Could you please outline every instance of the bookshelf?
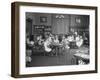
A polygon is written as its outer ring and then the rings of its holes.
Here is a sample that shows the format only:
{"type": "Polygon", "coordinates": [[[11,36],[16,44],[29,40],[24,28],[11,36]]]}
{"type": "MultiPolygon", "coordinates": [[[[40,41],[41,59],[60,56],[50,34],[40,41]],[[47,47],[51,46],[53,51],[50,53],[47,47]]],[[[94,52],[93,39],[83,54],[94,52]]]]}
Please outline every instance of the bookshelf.
{"type": "Polygon", "coordinates": [[[36,37],[39,35],[44,35],[50,33],[51,33],[52,30],[50,29],[53,27],[46,25],[33,25],[33,31],[32,29],[33,32],[34,40],[36,40],[36,37]]]}

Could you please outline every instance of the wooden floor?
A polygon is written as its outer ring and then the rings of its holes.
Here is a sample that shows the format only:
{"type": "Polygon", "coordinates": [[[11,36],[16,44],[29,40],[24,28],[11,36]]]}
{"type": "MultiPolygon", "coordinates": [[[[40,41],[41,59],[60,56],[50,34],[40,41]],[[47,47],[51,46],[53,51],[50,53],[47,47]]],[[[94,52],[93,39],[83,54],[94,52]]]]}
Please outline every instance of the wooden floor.
{"type": "Polygon", "coordinates": [[[55,55],[51,56],[47,55],[45,56],[37,54],[39,55],[32,55],[32,62],[26,64],[26,67],[33,67],[46,66],[52,66],[65,65],[76,65],[76,60],[74,56],[72,55],[75,54],[74,50],[72,49],[68,50],[64,50],[64,52],[57,55],[58,56],[55,55]]]}

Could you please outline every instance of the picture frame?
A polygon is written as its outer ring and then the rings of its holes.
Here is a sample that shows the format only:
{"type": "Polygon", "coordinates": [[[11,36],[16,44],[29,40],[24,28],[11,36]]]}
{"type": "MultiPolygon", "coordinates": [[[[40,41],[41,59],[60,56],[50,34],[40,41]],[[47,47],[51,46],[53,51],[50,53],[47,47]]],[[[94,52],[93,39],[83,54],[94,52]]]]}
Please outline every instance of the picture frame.
{"type": "Polygon", "coordinates": [[[40,18],[40,22],[43,23],[47,22],[47,17],[45,17],[41,16],[40,18]]]}
{"type": "Polygon", "coordinates": [[[78,25],[79,24],[81,23],[81,19],[80,18],[76,18],[75,21],[78,25]]]}
{"type": "MultiPolygon", "coordinates": [[[[65,75],[82,74],[92,73],[96,73],[98,72],[97,67],[97,61],[98,57],[97,50],[98,49],[97,44],[97,23],[97,7],[95,6],[90,6],[72,5],[54,4],[38,3],[20,2],[13,2],[11,5],[11,11],[12,9],[11,18],[11,76],[16,78],[31,77],[54,76],[65,75]],[[69,66],[65,65],[55,66],[46,66],[40,67],[42,66],[34,67],[26,67],[25,64],[26,66],[25,59],[26,61],[25,52],[26,44],[25,46],[26,41],[25,36],[26,25],[28,24],[25,24],[26,16],[25,18],[27,12],[29,12],[30,13],[29,17],[32,18],[31,15],[31,13],[46,13],[54,14],[54,15],[58,13],[60,14],[67,15],[65,14],[78,15],[88,15],[90,16],[88,22],[90,24],[89,26],[90,40],[89,45],[90,45],[89,49],[90,49],[89,51],[90,55],[89,53],[90,59],[89,57],[90,63],[91,64],[85,65],[77,65],[69,66]],[[92,38],[91,36],[92,34],[92,38]],[[25,37],[22,37],[23,36],[25,37]]],[[[44,24],[44,22],[49,22],[47,18],[49,17],[46,18],[42,20],[40,18],[40,26],[36,25],[34,26],[38,26],[39,30],[42,25],[44,29],[45,26],[43,25],[47,25],[46,23],[44,24]],[[43,24],[42,23],[43,21],[43,24]]],[[[76,29],[75,30],[72,26],[72,31],[75,31],[76,29]]],[[[79,55],[75,54],[74,57],[76,57],[79,55]]],[[[57,16],[58,18],[59,20],[59,16],[57,16]]],[[[34,30],[33,32],[30,33],[34,33],[34,30]]],[[[80,22],[79,19],[78,22],[80,22]]],[[[41,28],[40,32],[42,30],[41,28]]],[[[77,30],[80,31],[80,29],[77,30]]],[[[63,17],[64,19],[64,16],[63,17]]],[[[33,31],[33,28],[32,29],[33,31]]]]}

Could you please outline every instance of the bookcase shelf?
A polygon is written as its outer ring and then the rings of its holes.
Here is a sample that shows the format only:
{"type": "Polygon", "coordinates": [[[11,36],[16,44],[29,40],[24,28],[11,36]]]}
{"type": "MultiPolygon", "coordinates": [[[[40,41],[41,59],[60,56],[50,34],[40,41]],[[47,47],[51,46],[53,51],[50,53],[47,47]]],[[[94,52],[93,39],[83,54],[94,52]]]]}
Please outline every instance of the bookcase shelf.
{"type": "Polygon", "coordinates": [[[32,29],[35,40],[37,36],[40,35],[44,35],[49,33],[53,30],[51,30],[51,26],[45,25],[33,25],[33,29],[32,29]]]}

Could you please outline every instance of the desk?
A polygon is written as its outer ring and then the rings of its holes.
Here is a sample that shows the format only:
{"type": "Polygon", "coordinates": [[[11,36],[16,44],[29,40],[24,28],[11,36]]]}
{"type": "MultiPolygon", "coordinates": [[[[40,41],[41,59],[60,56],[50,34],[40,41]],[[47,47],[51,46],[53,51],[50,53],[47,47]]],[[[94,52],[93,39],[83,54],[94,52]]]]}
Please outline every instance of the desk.
{"type": "Polygon", "coordinates": [[[55,54],[56,56],[63,51],[62,50],[63,45],[58,43],[53,43],[49,46],[51,46],[52,50],[55,54]]]}
{"type": "Polygon", "coordinates": [[[83,64],[88,64],[90,59],[89,48],[87,47],[81,47],[75,50],[73,55],[76,59],[76,64],[80,64],[80,62],[83,62],[83,64]]]}
{"type": "Polygon", "coordinates": [[[76,59],[77,64],[88,64],[89,63],[90,55],[89,54],[81,53],[76,53],[73,55],[77,58],[76,59]]]}

